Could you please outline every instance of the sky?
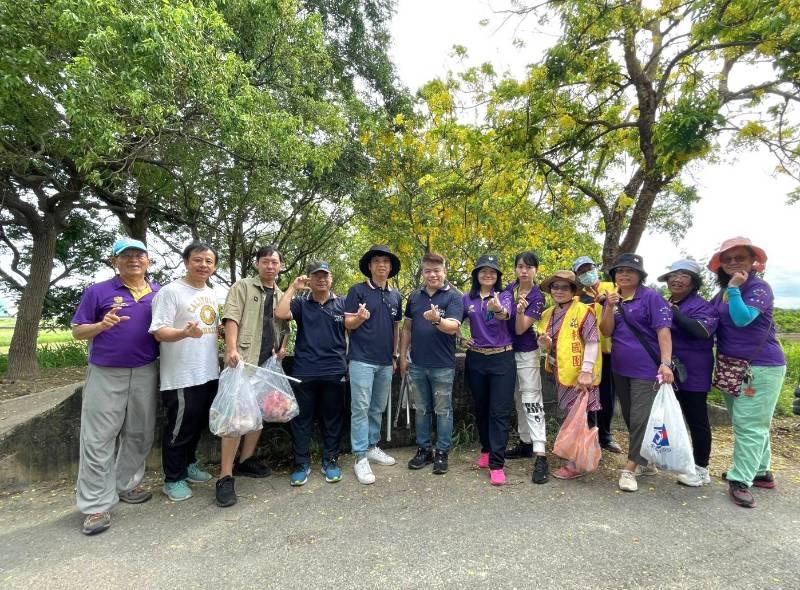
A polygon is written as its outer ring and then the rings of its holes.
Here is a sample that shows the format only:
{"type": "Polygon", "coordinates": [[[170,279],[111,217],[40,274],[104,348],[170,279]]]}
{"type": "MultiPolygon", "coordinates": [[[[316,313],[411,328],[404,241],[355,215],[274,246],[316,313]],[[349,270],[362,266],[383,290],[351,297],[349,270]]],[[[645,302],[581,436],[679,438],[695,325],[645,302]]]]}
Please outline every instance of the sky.
{"type": "MultiPolygon", "coordinates": [[[[693,209],[693,225],[678,245],[665,235],[646,233],[638,250],[651,277],[659,276],[673,261],[688,256],[706,262],[724,239],[739,235],[747,236],[766,251],[768,256],[766,279],[774,289],[777,307],[800,308],[800,267],[792,258],[800,250],[793,239],[800,236],[800,205],[786,205],[786,196],[796,185],[790,178],[773,174],[776,163],[769,153],[738,153],[735,158],[723,153],[723,163],[702,165],[685,179],[696,186],[702,199],[693,209]]],[[[464,45],[468,50],[467,66],[490,61],[498,72],[508,72],[517,77],[524,76],[526,64],[534,62],[555,38],[553,31],[544,30],[531,18],[519,25],[515,19],[502,26],[503,16],[494,12],[507,6],[507,2],[480,0],[400,0],[391,27],[393,42],[391,53],[401,81],[414,92],[428,80],[462,69],[464,65],[451,56],[453,45],[464,45]],[[515,36],[526,40],[527,47],[516,49],[511,42],[515,36]],[[489,19],[488,26],[480,26],[481,19],[489,19]]]]}

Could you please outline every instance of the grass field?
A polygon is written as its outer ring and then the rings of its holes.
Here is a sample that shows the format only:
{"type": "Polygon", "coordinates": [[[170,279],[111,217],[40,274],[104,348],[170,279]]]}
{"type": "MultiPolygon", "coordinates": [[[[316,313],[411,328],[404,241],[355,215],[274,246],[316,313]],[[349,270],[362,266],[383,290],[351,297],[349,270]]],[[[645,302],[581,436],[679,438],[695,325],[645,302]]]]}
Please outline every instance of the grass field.
{"type": "MultiPolygon", "coordinates": [[[[41,330],[38,336],[37,341],[38,345],[70,342],[74,341],[70,330],[59,329],[54,331],[50,330],[41,330]]],[[[0,321],[0,354],[7,354],[8,350],[13,334],[13,329],[15,324],[15,320],[10,318],[2,318],[0,321]]]]}

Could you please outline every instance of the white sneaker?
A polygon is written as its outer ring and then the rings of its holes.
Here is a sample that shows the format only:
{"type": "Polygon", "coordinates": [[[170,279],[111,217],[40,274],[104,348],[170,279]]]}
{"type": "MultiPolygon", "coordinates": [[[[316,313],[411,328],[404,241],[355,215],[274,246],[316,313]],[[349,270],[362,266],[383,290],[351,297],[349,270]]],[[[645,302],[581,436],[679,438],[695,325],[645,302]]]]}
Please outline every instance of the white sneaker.
{"type": "Polygon", "coordinates": [[[375,477],[371,469],[368,458],[364,457],[356,462],[354,465],[354,472],[359,483],[367,485],[375,483],[375,477]]]}
{"type": "Polygon", "coordinates": [[[692,487],[699,487],[703,485],[709,485],[711,482],[708,469],[700,466],[695,466],[695,472],[692,474],[680,474],[678,477],[678,482],[684,485],[692,487]]]}
{"type": "Polygon", "coordinates": [[[387,466],[395,465],[396,461],[394,458],[387,454],[377,446],[375,446],[368,450],[367,454],[367,458],[371,461],[376,463],[380,465],[387,466]]]}
{"type": "Polygon", "coordinates": [[[621,470],[620,477],[618,482],[618,486],[620,490],[630,492],[634,492],[638,490],[638,485],[635,473],[628,470],[621,470]]]}
{"type": "Polygon", "coordinates": [[[649,463],[645,466],[637,465],[634,472],[635,476],[653,476],[658,474],[658,470],[656,466],[649,463]]]}

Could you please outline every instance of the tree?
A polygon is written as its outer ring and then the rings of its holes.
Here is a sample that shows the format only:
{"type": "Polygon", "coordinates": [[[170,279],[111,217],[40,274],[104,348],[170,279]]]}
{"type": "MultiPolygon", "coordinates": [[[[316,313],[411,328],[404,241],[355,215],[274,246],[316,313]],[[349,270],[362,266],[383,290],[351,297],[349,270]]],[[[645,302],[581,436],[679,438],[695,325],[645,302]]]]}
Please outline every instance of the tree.
{"type": "MultiPolygon", "coordinates": [[[[22,377],[36,373],[35,342],[42,306],[50,281],[57,242],[74,210],[111,209],[131,234],[144,239],[153,212],[188,223],[177,204],[197,201],[189,191],[196,181],[186,173],[212,174],[208,163],[224,161],[228,169],[243,162],[275,167],[323,169],[337,153],[336,141],[326,141],[342,124],[335,105],[293,98],[301,107],[323,113],[328,121],[285,111],[274,88],[261,89],[250,78],[256,67],[231,50],[237,39],[213,2],[151,2],[143,0],[56,0],[34,3],[0,1],[3,22],[0,31],[0,58],[5,76],[0,84],[0,147],[0,186],[4,218],[29,235],[31,245],[28,279],[20,300],[17,326],[9,351],[9,378],[22,377]]],[[[274,28],[304,33],[300,41],[284,35],[274,49],[290,53],[293,42],[309,51],[291,57],[292,63],[323,68],[325,53],[317,17],[300,18],[296,3],[278,0],[251,4],[268,5],[274,10],[274,28]]]]}
{"type": "Polygon", "coordinates": [[[646,226],[663,229],[678,237],[691,222],[690,205],[699,199],[695,189],[683,182],[682,173],[692,164],[714,156],[726,132],[733,132],[733,141],[745,145],[760,141],[779,158],[779,171],[798,177],[798,130],[795,121],[800,85],[796,55],[800,47],[800,7],[795,0],[699,0],[650,2],[630,1],[554,0],[532,5],[519,2],[511,11],[518,15],[560,19],[562,35],[540,63],[531,67],[525,81],[500,80],[487,98],[489,117],[511,151],[527,150],[529,165],[549,183],[565,187],[566,197],[596,210],[604,233],[603,260],[607,266],[620,251],[635,252],[646,226]]]}
{"type": "MultiPolygon", "coordinates": [[[[511,268],[514,256],[518,251],[535,249],[545,261],[542,271],[568,267],[576,255],[592,252],[595,248],[588,230],[575,215],[565,209],[554,215],[547,205],[540,178],[530,172],[525,152],[514,154],[499,141],[496,130],[490,127],[465,124],[458,119],[464,108],[456,99],[478,81],[482,73],[470,71],[462,79],[434,80],[421,89],[415,117],[407,118],[397,114],[391,126],[375,129],[363,137],[375,159],[376,184],[381,192],[380,211],[376,211],[375,200],[357,203],[358,222],[375,240],[391,244],[402,259],[404,271],[400,277],[401,288],[406,291],[419,285],[421,271],[419,260],[425,252],[438,251],[450,261],[450,279],[461,288],[468,285],[472,263],[486,251],[499,254],[507,273],[511,268]]],[[[483,75],[492,75],[488,66],[483,75]]]]}

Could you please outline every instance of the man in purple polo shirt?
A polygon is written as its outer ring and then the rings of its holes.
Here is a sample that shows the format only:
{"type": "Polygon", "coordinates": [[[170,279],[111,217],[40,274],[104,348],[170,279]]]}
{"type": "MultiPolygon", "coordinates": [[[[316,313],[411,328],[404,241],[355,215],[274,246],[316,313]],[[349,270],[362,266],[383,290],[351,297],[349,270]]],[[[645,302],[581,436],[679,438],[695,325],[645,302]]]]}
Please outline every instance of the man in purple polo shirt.
{"type": "Polygon", "coordinates": [[[112,279],[91,285],[84,293],[72,320],[72,333],[75,338],[89,340],[88,370],[83,391],[80,438],[80,460],[77,484],[77,507],[86,515],[82,531],[89,536],[110,528],[110,509],[120,500],[132,504],[145,502],[152,497],[152,493],[139,487],[145,473],[145,461],[153,442],[157,402],[158,344],[148,330],[151,320],[151,302],[159,287],[158,283],[147,281],[146,274],[149,262],[146,246],[138,240],[123,238],[113,244],[111,262],[119,274],[112,279]]]}

